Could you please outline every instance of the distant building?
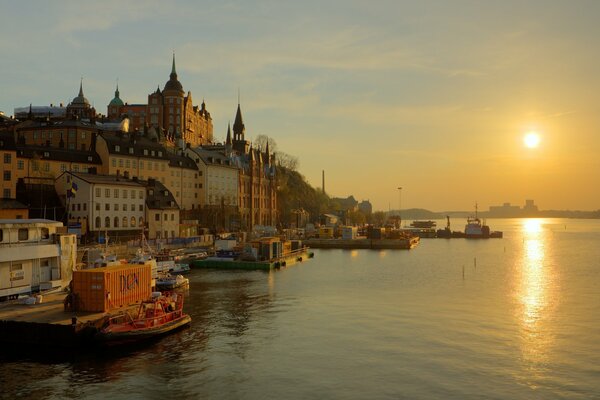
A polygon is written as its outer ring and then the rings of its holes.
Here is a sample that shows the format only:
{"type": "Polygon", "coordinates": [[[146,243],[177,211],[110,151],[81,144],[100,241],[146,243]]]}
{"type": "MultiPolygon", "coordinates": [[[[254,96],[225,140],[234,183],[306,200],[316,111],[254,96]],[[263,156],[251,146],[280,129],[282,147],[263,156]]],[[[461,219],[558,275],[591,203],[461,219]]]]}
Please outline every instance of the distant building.
{"type": "Polygon", "coordinates": [[[359,204],[357,200],[351,195],[346,198],[332,198],[333,202],[338,202],[340,206],[340,211],[354,211],[358,210],[358,206],[359,204]]]}
{"type": "Polygon", "coordinates": [[[147,234],[149,239],[165,239],[179,237],[180,212],[179,207],[172,194],[161,182],[154,179],[149,179],[146,183],[146,208],[147,234]]]}
{"type": "Polygon", "coordinates": [[[489,206],[489,216],[500,217],[507,217],[518,216],[521,210],[519,206],[514,206],[507,202],[500,206],[489,206]]]}
{"type": "Polygon", "coordinates": [[[372,213],[372,204],[367,200],[363,200],[358,204],[358,208],[363,214],[368,215],[372,213]]]}
{"type": "Polygon", "coordinates": [[[534,200],[526,200],[525,206],[523,208],[523,213],[527,216],[536,215],[539,211],[537,205],[534,204],[534,200]]]}

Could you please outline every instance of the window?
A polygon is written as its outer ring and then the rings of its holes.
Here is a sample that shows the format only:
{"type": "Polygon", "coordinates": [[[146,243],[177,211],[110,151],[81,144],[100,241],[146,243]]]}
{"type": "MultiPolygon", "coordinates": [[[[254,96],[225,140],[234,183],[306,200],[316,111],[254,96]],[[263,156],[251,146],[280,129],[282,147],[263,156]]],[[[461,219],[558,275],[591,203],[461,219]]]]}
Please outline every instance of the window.
{"type": "Polygon", "coordinates": [[[157,213],[155,215],[155,221],[160,221],[160,215],[161,214],[157,213]]]}
{"type": "Polygon", "coordinates": [[[137,162],[136,160],[132,160],[132,168],[137,169],[137,162]]]}
{"type": "Polygon", "coordinates": [[[68,145],[68,149],[71,150],[75,150],[75,144],[73,143],[69,143],[68,145]]]}
{"type": "Polygon", "coordinates": [[[3,177],[4,181],[11,181],[11,171],[4,171],[3,177]]]}
{"type": "Polygon", "coordinates": [[[110,217],[107,216],[105,219],[105,228],[110,228],[110,217]]]}
{"type": "Polygon", "coordinates": [[[105,205],[105,211],[110,211],[110,205],[111,204],[107,203],[105,205]]]}
{"type": "Polygon", "coordinates": [[[115,203],[114,206],[114,211],[119,211],[119,204],[115,203]]]}
{"type": "Polygon", "coordinates": [[[130,209],[131,211],[135,211],[135,204],[131,204],[131,208],[130,209]]]}
{"type": "Polygon", "coordinates": [[[60,170],[61,172],[65,172],[66,170],[66,166],[65,164],[61,164],[60,166],[60,170]]]}
{"type": "Polygon", "coordinates": [[[10,280],[12,281],[23,280],[24,278],[24,272],[23,267],[21,263],[12,263],[10,267],[10,280]]]}
{"type": "Polygon", "coordinates": [[[135,190],[131,190],[131,199],[135,199],[135,190]]]}
{"type": "Polygon", "coordinates": [[[174,221],[174,213],[171,213],[171,221],[174,221]]]}
{"type": "Polygon", "coordinates": [[[87,203],[83,203],[83,211],[87,211],[87,203]]]}
{"type": "Polygon", "coordinates": [[[139,199],[143,199],[143,191],[140,190],[139,193],[139,199]]]}
{"type": "Polygon", "coordinates": [[[118,166],[116,164],[116,158],[112,158],[112,166],[114,167],[118,166]]]}
{"type": "Polygon", "coordinates": [[[128,218],[124,216],[122,220],[122,227],[127,228],[128,226],[128,218]]]}
{"type": "Polygon", "coordinates": [[[49,165],[49,163],[47,162],[44,163],[44,168],[43,168],[45,172],[48,172],[50,170],[49,165]]]}
{"type": "Polygon", "coordinates": [[[132,216],[131,219],[130,226],[132,227],[136,227],[136,221],[135,217],[132,216]]]}
{"type": "Polygon", "coordinates": [[[86,132],[81,132],[81,139],[86,139],[86,132]]]}
{"type": "Polygon", "coordinates": [[[9,153],[5,153],[4,156],[4,163],[9,164],[11,163],[12,155],[9,153]]]}
{"type": "Polygon", "coordinates": [[[95,196],[97,197],[101,197],[101,190],[100,188],[96,188],[95,191],[95,196]]]}
{"type": "Polygon", "coordinates": [[[125,167],[128,168],[132,167],[131,166],[131,163],[129,159],[127,159],[125,163],[125,167]]]}
{"type": "Polygon", "coordinates": [[[115,145],[114,149],[116,153],[117,152],[120,152],[120,147],[119,145],[115,145]]]}
{"type": "Polygon", "coordinates": [[[3,197],[6,198],[11,198],[11,189],[7,188],[6,188],[4,189],[3,190],[3,197]]]}
{"type": "Polygon", "coordinates": [[[123,167],[124,166],[123,159],[119,159],[119,167],[123,167]]]}
{"type": "Polygon", "coordinates": [[[139,162],[139,167],[140,169],[144,169],[144,163],[141,159],[139,162]]]}
{"type": "Polygon", "coordinates": [[[123,204],[123,211],[127,211],[127,204],[123,204]]]}
{"type": "Polygon", "coordinates": [[[20,228],[18,231],[18,239],[19,241],[23,241],[28,240],[29,230],[26,228],[20,228]]]}
{"type": "Polygon", "coordinates": [[[148,151],[149,150],[145,149],[144,148],[143,153],[146,157],[148,155],[148,151]]]}
{"type": "Polygon", "coordinates": [[[143,205],[140,204],[139,207],[139,211],[142,212],[143,210],[143,205]]]}
{"type": "Polygon", "coordinates": [[[128,197],[128,192],[125,188],[123,191],[122,198],[127,199],[128,197]]]}
{"type": "Polygon", "coordinates": [[[106,198],[110,198],[110,189],[105,189],[105,196],[106,198]]]}
{"type": "Polygon", "coordinates": [[[24,161],[22,160],[18,160],[17,163],[17,167],[19,170],[23,170],[24,168],[24,161]]]}
{"type": "Polygon", "coordinates": [[[119,227],[119,218],[115,216],[114,219],[114,227],[117,228],[119,227]]]}
{"type": "Polygon", "coordinates": [[[114,198],[119,198],[119,191],[118,189],[114,189],[114,198]]]}
{"type": "Polygon", "coordinates": [[[101,220],[99,216],[97,218],[96,216],[95,222],[95,226],[96,228],[100,228],[101,226],[101,220]]]}
{"type": "Polygon", "coordinates": [[[44,227],[42,227],[41,230],[40,235],[41,233],[41,239],[49,239],[50,235],[49,234],[49,229],[44,227]]]}
{"type": "Polygon", "coordinates": [[[129,147],[129,154],[134,154],[134,148],[133,147],[129,147]]]}
{"type": "Polygon", "coordinates": [[[175,236],[175,231],[171,231],[171,237],[174,238],[175,236]]]}
{"type": "Polygon", "coordinates": [[[100,211],[101,207],[101,204],[100,203],[96,203],[96,211],[100,211]]]}
{"type": "Polygon", "coordinates": [[[79,165],[75,164],[74,166],[73,164],[73,171],[75,172],[79,172],[79,165]]]}
{"type": "Polygon", "coordinates": [[[168,219],[168,215],[166,212],[164,215],[164,220],[167,221],[168,219]]]}

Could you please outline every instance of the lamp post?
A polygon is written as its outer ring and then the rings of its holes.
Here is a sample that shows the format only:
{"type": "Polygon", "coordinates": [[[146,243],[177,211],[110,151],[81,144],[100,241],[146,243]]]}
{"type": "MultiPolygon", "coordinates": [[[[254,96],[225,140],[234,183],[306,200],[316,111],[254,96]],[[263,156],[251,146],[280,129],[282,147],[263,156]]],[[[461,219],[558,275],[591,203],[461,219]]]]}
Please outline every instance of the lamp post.
{"type": "Polygon", "coordinates": [[[401,220],[402,222],[401,213],[401,199],[402,187],[398,187],[399,197],[399,211],[398,209],[399,215],[399,227],[401,227],[401,220]]]}

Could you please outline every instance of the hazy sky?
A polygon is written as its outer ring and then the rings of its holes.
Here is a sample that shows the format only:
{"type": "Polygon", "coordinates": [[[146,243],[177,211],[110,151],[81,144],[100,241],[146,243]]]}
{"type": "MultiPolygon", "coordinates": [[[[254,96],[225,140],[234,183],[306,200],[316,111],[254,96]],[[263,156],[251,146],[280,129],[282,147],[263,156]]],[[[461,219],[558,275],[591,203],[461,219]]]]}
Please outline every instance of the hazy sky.
{"type": "Polygon", "coordinates": [[[148,94],[167,82],[174,50],[179,78],[186,91],[191,90],[196,105],[204,98],[213,117],[215,137],[224,141],[228,121],[234,120],[239,87],[247,138],[264,134],[276,139],[279,149],[300,158],[300,170],[314,186],[321,186],[321,170],[326,170],[326,189],[330,195],[370,199],[376,209],[398,208],[398,186],[402,186],[402,208],[421,207],[436,210],[470,210],[477,201],[482,209],[505,202],[520,204],[531,198],[543,209],[600,209],[600,1],[261,1],[142,1],[134,2],[105,0],[94,2],[0,1],[0,42],[2,81],[0,89],[0,110],[12,116],[14,107],[66,103],[77,95],[81,75],[86,96],[102,114],[113,96],[117,77],[122,99],[130,103],[146,103],[148,94]],[[537,149],[525,149],[522,138],[530,129],[539,132],[542,141],[537,149]]]}

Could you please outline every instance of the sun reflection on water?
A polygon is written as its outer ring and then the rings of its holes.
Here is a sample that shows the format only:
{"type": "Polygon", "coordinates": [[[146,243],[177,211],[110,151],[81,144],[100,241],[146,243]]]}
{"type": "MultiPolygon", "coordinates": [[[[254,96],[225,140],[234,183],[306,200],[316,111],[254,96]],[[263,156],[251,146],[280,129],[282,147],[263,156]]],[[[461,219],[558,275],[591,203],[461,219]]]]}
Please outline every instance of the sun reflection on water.
{"type": "MultiPolygon", "coordinates": [[[[548,259],[547,239],[543,226],[543,219],[528,219],[523,221],[523,254],[521,262],[520,275],[517,297],[520,304],[518,315],[521,327],[522,355],[525,366],[537,379],[543,376],[543,370],[545,363],[548,359],[553,338],[550,322],[550,315],[554,289],[551,264],[548,259]]],[[[536,386],[530,380],[529,385],[536,386]]]]}

